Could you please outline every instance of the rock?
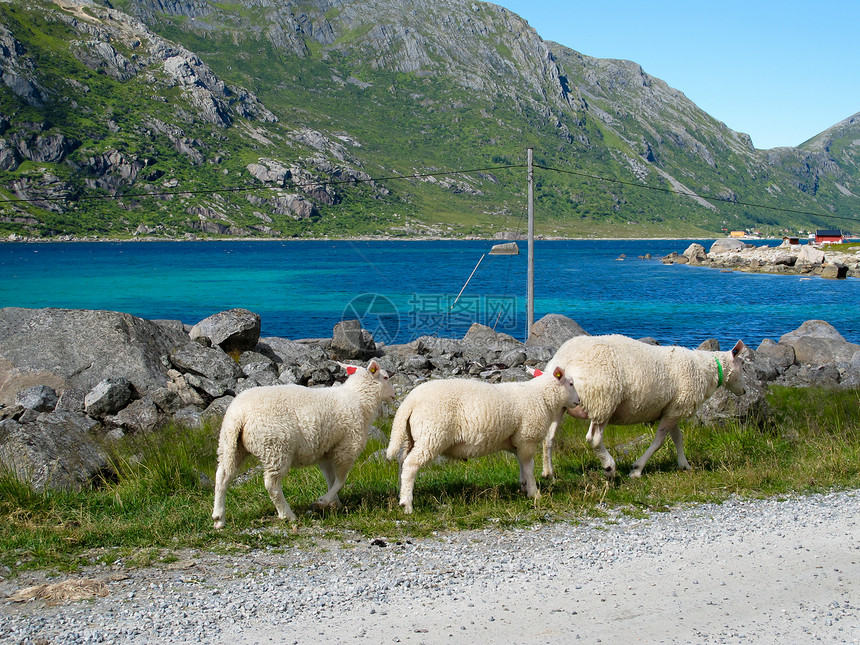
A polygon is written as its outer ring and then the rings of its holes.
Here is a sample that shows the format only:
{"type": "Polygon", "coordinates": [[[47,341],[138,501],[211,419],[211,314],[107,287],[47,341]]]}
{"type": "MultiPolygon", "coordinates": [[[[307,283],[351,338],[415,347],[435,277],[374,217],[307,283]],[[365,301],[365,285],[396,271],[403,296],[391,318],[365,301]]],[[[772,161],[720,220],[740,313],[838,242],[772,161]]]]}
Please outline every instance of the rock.
{"type": "Polygon", "coordinates": [[[746,244],[742,241],[736,238],[722,238],[715,240],[710,249],[708,254],[715,254],[742,251],[746,248],[746,244]]]}
{"type": "Polygon", "coordinates": [[[794,349],[791,345],[783,343],[777,343],[770,339],[764,339],[755,352],[756,357],[761,356],[767,357],[783,371],[792,365],[796,362],[796,358],[794,349]]]}
{"type": "Polygon", "coordinates": [[[213,400],[201,415],[202,420],[218,419],[222,419],[229,405],[235,397],[228,395],[213,400]]]}
{"type": "Polygon", "coordinates": [[[58,398],[57,394],[52,388],[42,385],[37,385],[18,392],[16,396],[16,404],[20,405],[24,408],[38,412],[48,412],[54,410],[58,402],[58,398]]]}
{"type": "Polygon", "coordinates": [[[700,350],[711,351],[720,351],[720,346],[718,340],[711,338],[713,339],[708,339],[702,342],[696,349],[700,350]]]}
{"type": "Polygon", "coordinates": [[[377,347],[372,335],[366,330],[362,328],[359,319],[342,321],[334,326],[331,348],[336,357],[341,360],[367,360],[377,355],[377,347]]]}
{"type": "Polygon", "coordinates": [[[825,256],[824,252],[809,245],[803,245],[800,249],[796,264],[811,265],[818,265],[823,264],[825,260],[825,256]]]}
{"type": "Polygon", "coordinates": [[[85,401],[86,391],[74,388],[67,388],[59,397],[56,407],[56,411],[61,411],[78,413],[83,414],[85,410],[85,401]]]}
{"type": "Polygon", "coordinates": [[[255,349],[260,336],[261,326],[261,319],[259,315],[245,309],[238,308],[215,314],[199,322],[193,326],[189,334],[191,339],[202,337],[209,338],[213,345],[218,345],[226,352],[241,352],[255,349]]]}
{"type": "Polygon", "coordinates": [[[550,347],[556,350],[568,339],[576,336],[589,335],[578,323],[568,317],[557,314],[547,314],[532,325],[528,338],[525,344],[529,347],[534,346],[543,346],[550,347]]]}
{"type": "Polygon", "coordinates": [[[328,354],[316,343],[302,343],[286,339],[274,337],[260,338],[255,351],[271,359],[277,364],[296,364],[306,361],[321,361],[328,360],[328,354]]]}
{"type": "Polygon", "coordinates": [[[690,264],[701,264],[707,261],[708,257],[707,253],[702,245],[697,243],[693,243],[684,251],[683,256],[687,258],[690,264]]]}
{"type": "Polygon", "coordinates": [[[241,369],[235,361],[222,351],[216,348],[204,347],[194,342],[190,342],[169,352],[169,360],[177,369],[183,372],[189,372],[209,379],[213,381],[228,381],[238,379],[242,374],[241,369]]]}
{"type": "Polygon", "coordinates": [[[130,403],[133,396],[132,385],[128,379],[120,377],[102,380],[85,396],[84,403],[86,413],[90,416],[95,418],[116,413],[130,403]]]}
{"type": "Polygon", "coordinates": [[[826,262],[822,268],[821,277],[828,279],[843,279],[847,277],[848,271],[848,267],[840,263],[834,262],[826,262]]]}
{"type": "Polygon", "coordinates": [[[134,401],[114,416],[106,417],[105,421],[111,425],[124,428],[136,433],[149,432],[153,431],[160,425],[162,418],[157,407],[152,399],[148,396],[141,399],[134,401]]]}
{"type": "Polygon", "coordinates": [[[855,355],[860,349],[860,345],[847,342],[832,325],[824,321],[812,320],[803,323],[798,329],[784,335],[779,339],[779,343],[789,345],[795,350],[796,362],[816,366],[840,363],[850,363],[855,355]]]}
{"type": "Polygon", "coordinates": [[[188,341],[186,335],[127,314],[114,312],[82,310],[3,308],[0,312],[0,403],[10,404],[17,392],[33,385],[46,385],[60,394],[71,387],[88,392],[101,380],[112,377],[125,377],[141,392],[167,384],[166,368],[160,358],[175,346],[188,341]]]}
{"type": "Polygon", "coordinates": [[[503,351],[516,348],[521,348],[524,344],[516,338],[504,333],[496,332],[491,328],[476,322],[472,324],[462,340],[464,344],[479,351],[503,351]]]}
{"type": "Polygon", "coordinates": [[[55,412],[41,415],[36,422],[21,424],[11,419],[0,420],[0,464],[38,491],[48,488],[54,489],[77,490],[90,482],[100,473],[109,471],[109,460],[105,451],[91,435],[92,431],[100,425],[87,417],[66,412],[55,412]]]}

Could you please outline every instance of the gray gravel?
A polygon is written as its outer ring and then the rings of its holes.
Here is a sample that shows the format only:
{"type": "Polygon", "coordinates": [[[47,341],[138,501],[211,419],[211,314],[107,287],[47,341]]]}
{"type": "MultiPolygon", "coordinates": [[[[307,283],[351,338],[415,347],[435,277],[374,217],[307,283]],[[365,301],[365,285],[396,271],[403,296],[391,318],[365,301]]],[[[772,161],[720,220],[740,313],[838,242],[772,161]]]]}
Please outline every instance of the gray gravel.
{"type": "MultiPolygon", "coordinates": [[[[741,500],[679,508],[641,518],[613,511],[604,518],[537,526],[527,529],[470,531],[401,543],[353,538],[279,552],[260,550],[230,557],[196,552],[170,566],[125,570],[92,569],[79,575],[109,581],[108,597],[50,605],[42,601],[0,604],[0,643],[301,643],[325,641],[336,643],[442,643],[556,643],[579,639],[585,642],[734,643],[819,642],[860,643],[860,490],[781,499],[741,500]]],[[[0,597],[45,579],[44,574],[30,573],[0,581],[0,597]]]]}

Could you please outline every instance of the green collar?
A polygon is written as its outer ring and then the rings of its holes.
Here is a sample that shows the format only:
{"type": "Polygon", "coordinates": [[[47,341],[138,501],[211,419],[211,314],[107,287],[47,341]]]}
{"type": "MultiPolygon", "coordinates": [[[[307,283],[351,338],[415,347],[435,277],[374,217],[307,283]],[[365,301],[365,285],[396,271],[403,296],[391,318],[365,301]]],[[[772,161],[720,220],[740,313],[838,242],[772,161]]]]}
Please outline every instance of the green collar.
{"type": "Polygon", "coordinates": [[[718,357],[714,356],[717,365],[718,371],[718,387],[722,385],[724,380],[723,373],[723,369],[720,362],[718,357]]]}

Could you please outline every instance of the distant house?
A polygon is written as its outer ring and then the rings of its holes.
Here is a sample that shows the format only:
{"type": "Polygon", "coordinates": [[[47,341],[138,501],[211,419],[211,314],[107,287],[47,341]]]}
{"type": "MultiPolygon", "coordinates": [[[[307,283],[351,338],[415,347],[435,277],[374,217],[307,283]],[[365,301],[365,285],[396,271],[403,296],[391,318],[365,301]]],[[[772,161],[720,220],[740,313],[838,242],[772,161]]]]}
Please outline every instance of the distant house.
{"type": "Polygon", "coordinates": [[[800,242],[799,237],[785,236],[783,238],[783,244],[792,245],[799,245],[800,242]]]}
{"type": "Polygon", "coordinates": [[[821,229],[816,231],[815,238],[815,244],[840,244],[844,242],[843,231],[836,229],[821,229]]]}
{"type": "Polygon", "coordinates": [[[731,231],[730,233],[730,237],[735,238],[741,238],[746,236],[746,235],[745,231],[731,231]]]}

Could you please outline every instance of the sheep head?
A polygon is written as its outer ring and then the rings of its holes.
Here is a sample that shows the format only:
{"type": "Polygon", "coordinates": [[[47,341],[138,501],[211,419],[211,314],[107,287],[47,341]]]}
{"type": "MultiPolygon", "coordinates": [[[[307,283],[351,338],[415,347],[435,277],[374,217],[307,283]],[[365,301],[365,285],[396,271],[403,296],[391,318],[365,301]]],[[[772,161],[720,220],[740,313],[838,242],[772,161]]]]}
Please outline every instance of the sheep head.
{"type": "Polygon", "coordinates": [[[339,363],[346,371],[348,375],[347,381],[354,378],[358,378],[376,383],[381,389],[381,399],[390,402],[394,400],[395,396],[395,392],[390,382],[388,373],[382,369],[376,359],[372,359],[367,366],[367,368],[339,363]]]}

